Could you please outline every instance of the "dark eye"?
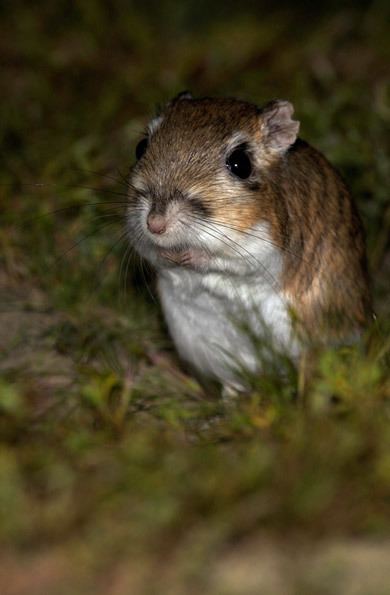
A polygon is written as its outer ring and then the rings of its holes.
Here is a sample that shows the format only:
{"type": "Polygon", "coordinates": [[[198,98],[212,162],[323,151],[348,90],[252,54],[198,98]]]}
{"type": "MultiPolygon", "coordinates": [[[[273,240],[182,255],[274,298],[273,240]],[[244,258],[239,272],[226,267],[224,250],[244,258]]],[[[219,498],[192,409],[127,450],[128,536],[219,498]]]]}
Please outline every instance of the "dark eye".
{"type": "Polygon", "coordinates": [[[232,152],[230,156],[226,159],[226,164],[229,169],[233,174],[242,179],[245,179],[249,177],[252,171],[252,167],[250,159],[248,155],[244,149],[238,148],[232,152]]]}
{"type": "Polygon", "coordinates": [[[146,151],[148,144],[148,140],[149,139],[145,138],[138,142],[138,143],[135,150],[136,158],[138,161],[143,156],[146,151]]]}

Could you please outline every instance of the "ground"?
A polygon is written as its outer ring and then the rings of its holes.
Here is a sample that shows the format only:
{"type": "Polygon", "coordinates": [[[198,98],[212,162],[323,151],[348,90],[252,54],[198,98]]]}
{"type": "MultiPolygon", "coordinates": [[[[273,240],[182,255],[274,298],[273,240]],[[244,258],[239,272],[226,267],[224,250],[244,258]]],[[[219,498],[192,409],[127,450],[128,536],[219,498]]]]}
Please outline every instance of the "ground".
{"type": "Polygon", "coordinates": [[[0,586],[1,595],[203,593],[220,595],[388,594],[390,534],[389,322],[390,224],[388,139],[390,118],[388,64],[390,50],[387,2],[359,2],[313,7],[282,2],[278,11],[266,4],[194,3],[149,2],[143,9],[122,1],[35,2],[33,7],[16,0],[11,7],[1,7],[0,52],[2,58],[0,120],[1,157],[0,186],[0,586]],[[294,102],[303,137],[322,150],[342,172],[354,194],[365,225],[377,322],[357,348],[324,351],[310,362],[311,376],[303,363],[297,369],[285,359],[261,378],[250,378],[251,392],[241,399],[222,400],[218,386],[198,382],[177,359],[155,297],[152,272],[130,255],[122,234],[126,192],[124,177],[134,158],[134,148],[147,121],[158,105],[187,87],[196,95],[234,95],[260,103],[279,96],[294,102]]]}

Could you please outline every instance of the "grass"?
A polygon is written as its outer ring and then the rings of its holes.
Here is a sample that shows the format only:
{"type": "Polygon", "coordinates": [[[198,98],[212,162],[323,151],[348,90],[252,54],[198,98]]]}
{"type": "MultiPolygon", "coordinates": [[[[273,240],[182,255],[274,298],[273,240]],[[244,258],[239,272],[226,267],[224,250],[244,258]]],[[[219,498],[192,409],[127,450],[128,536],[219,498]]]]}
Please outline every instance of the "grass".
{"type": "Polygon", "coordinates": [[[1,207],[0,254],[0,592],[7,594],[48,594],[211,593],[227,595],[253,593],[349,593],[355,577],[360,575],[360,593],[388,593],[390,462],[388,343],[389,317],[389,85],[387,69],[390,48],[385,3],[357,3],[305,13],[299,2],[294,9],[283,3],[279,11],[250,4],[239,14],[231,2],[205,10],[205,3],[152,2],[143,10],[118,0],[111,5],[93,0],[74,5],[40,1],[30,8],[21,1],[2,11],[0,44],[4,65],[2,72],[0,203],[1,207]],[[272,369],[261,378],[250,378],[252,390],[244,399],[222,401],[217,385],[202,385],[184,371],[174,352],[153,293],[153,275],[127,256],[123,233],[123,205],[125,189],[121,181],[131,163],[139,135],[156,106],[186,87],[196,95],[235,95],[261,103],[275,96],[292,100],[302,124],[302,136],[324,151],[344,174],[358,202],[366,230],[377,321],[360,347],[323,351],[310,364],[314,372],[309,379],[303,366],[284,375],[272,369]]]}

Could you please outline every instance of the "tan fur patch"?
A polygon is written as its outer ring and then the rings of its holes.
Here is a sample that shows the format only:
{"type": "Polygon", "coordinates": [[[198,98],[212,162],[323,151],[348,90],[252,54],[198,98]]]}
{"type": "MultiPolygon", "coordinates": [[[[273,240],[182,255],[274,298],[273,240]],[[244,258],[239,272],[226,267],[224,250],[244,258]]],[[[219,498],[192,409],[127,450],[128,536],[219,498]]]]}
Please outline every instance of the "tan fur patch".
{"type": "MultiPolygon", "coordinates": [[[[192,201],[198,205],[198,220],[219,223],[229,229],[248,232],[259,223],[268,223],[272,241],[283,253],[282,287],[303,327],[312,335],[345,335],[363,325],[371,310],[366,267],[364,237],[360,221],[351,197],[339,175],[322,155],[300,139],[282,153],[266,134],[262,114],[255,105],[231,99],[204,99],[197,100],[187,99],[170,104],[154,129],[145,155],[136,166],[133,176],[145,187],[156,204],[162,204],[176,196],[186,197],[190,210],[192,201]],[[236,180],[226,169],[226,157],[236,142],[245,142],[253,164],[253,174],[249,180],[236,180]]],[[[288,123],[280,142],[289,142],[297,126],[289,117],[290,109],[285,107],[282,123],[288,123]]]]}

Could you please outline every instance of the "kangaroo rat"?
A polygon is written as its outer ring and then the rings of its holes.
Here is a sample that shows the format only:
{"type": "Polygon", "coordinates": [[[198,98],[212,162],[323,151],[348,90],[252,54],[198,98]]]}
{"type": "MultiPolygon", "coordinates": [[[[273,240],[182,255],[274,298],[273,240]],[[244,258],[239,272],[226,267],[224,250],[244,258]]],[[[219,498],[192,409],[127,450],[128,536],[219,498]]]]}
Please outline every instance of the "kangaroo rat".
{"type": "Polygon", "coordinates": [[[203,374],[215,377],[228,387],[236,381],[235,365],[254,371],[259,369],[259,360],[252,336],[271,340],[275,349],[284,350],[295,359],[307,343],[313,341],[329,342],[348,341],[359,334],[370,314],[370,298],[367,279],[364,238],[360,220],[350,194],[339,175],[322,154],[298,137],[299,122],[292,119],[293,107],[288,101],[276,100],[262,108],[236,99],[208,98],[194,99],[185,91],[174,98],[148,126],[146,134],[136,147],[137,161],[130,174],[127,220],[130,240],[135,249],[157,269],[158,290],[167,324],[180,356],[203,374]],[[250,327],[249,335],[242,326],[250,327]]]}

